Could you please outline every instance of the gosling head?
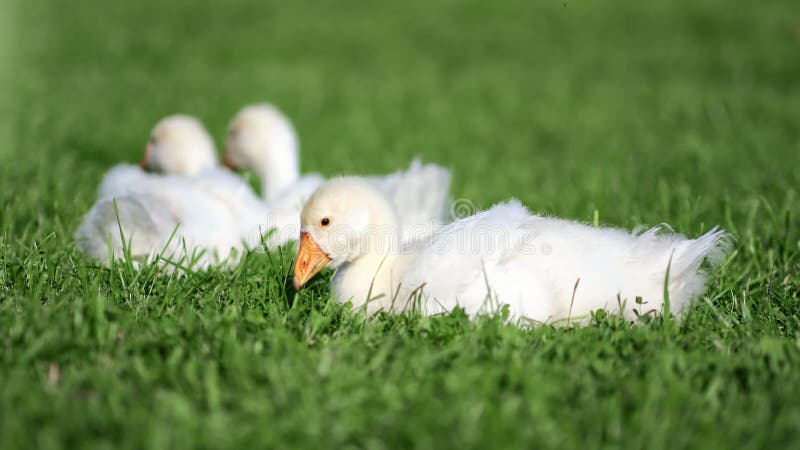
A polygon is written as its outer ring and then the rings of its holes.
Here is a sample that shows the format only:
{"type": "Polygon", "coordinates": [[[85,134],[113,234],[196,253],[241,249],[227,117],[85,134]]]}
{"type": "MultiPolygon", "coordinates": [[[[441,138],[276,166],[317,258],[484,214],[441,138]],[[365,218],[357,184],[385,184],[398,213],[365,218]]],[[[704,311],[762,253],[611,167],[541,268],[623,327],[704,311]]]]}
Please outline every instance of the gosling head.
{"type": "Polygon", "coordinates": [[[239,111],[230,124],[225,147],[224,165],[232,169],[253,170],[261,177],[264,189],[263,196],[270,199],[293,182],[299,177],[299,152],[297,135],[289,119],[276,108],[268,104],[261,104],[246,107],[239,111]]]}
{"type": "Polygon", "coordinates": [[[162,173],[186,176],[191,176],[217,165],[216,149],[213,140],[200,121],[193,117],[186,115],[173,115],[164,118],[155,125],[148,141],[141,166],[146,169],[162,173]]]}
{"type": "Polygon", "coordinates": [[[397,216],[394,207],[384,195],[362,180],[355,178],[344,177],[330,180],[318,189],[306,203],[301,214],[301,226],[300,243],[294,269],[294,288],[299,289],[324,267],[329,266],[334,268],[365,255],[373,255],[384,256],[398,245],[400,233],[397,216]]]}

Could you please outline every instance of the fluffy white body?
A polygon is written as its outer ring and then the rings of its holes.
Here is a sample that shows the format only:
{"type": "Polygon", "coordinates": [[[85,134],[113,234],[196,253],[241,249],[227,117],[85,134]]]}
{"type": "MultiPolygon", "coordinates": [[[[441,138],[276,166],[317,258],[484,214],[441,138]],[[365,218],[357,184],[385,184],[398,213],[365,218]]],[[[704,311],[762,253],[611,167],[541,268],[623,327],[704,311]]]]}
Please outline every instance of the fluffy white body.
{"type": "Polygon", "coordinates": [[[415,307],[428,316],[461,307],[471,316],[496,312],[501,305],[508,305],[512,319],[528,320],[538,323],[552,323],[571,319],[584,322],[592,311],[600,309],[621,313],[631,320],[638,314],[663,310],[665,281],[669,294],[671,311],[680,315],[703,290],[706,277],[700,266],[706,260],[715,263],[721,259],[727,234],[714,229],[695,240],[653,229],[640,234],[609,228],[598,228],[570,221],[535,215],[513,200],[444,227],[425,239],[400,244],[398,216],[391,203],[378,191],[359,180],[343,178],[331,181],[318,190],[307,203],[302,216],[302,231],[306,234],[302,240],[295,272],[295,286],[300,286],[321,267],[309,253],[336,268],[332,288],[338,302],[350,301],[372,313],[382,310],[401,313],[415,307]],[[637,296],[647,303],[636,303],[637,296]]]}
{"type": "MultiPolygon", "coordinates": [[[[301,175],[299,169],[299,141],[289,119],[269,103],[244,107],[234,118],[229,127],[229,134],[226,144],[226,164],[232,167],[253,170],[262,182],[262,197],[272,204],[299,205],[297,217],[303,204],[325,181],[323,177],[315,173],[301,175]]],[[[423,164],[415,159],[408,168],[385,176],[363,177],[366,181],[387,195],[400,213],[406,240],[423,237],[429,234],[447,219],[450,178],[449,170],[434,164],[423,164]]]]}
{"type": "Polygon", "coordinates": [[[237,232],[238,224],[228,215],[224,204],[202,196],[193,195],[190,190],[184,190],[179,186],[165,195],[154,193],[139,193],[101,199],[89,210],[75,234],[76,242],[80,250],[90,258],[104,262],[125,257],[125,246],[136,263],[158,259],[170,267],[180,266],[193,269],[206,267],[228,261],[232,262],[231,256],[234,251],[243,247],[237,232]]]}
{"type": "Polygon", "coordinates": [[[137,166],[129,164],[119,164],[111,169],[104,177],[98,190],[98,197],[102,199],[117,198],[134,195],[157,197],[167,199],[175,204],[184,203],[182,210],[190,210],[192,205],[214,203],[217,207],[201,212],[198,220],[216,221],[220,219],[220,214],[226,218],[236,218],[242,227],[259,222],[267,210],[266,205],[245,182],[229,171],[218,167],[207,168],[192,176],[182,176],[165,173],[150,173],[137,166]]]}
{"type": "Polygon", "coordinates": [[[166,262],[180,262],[183,266],[194,269],[223,264],[232,265],[248,250],[259,248],[271,249],[297,239],[299,232],[299,206],[290,205],[271,206],[258,201],[249,208],[232,208],[233,203],[222,197],[207,195],[185,180],[174,179],[164,182],[165,191],[138,192],[100,199],[85,216],[74,236],[79,248],[89,257],[102,261],[123,258],[123,238],[132,256],[138,261],[153,260],[158,256],[166,262]],[[202,255],[195,259],[192,255],[202,255]]]}

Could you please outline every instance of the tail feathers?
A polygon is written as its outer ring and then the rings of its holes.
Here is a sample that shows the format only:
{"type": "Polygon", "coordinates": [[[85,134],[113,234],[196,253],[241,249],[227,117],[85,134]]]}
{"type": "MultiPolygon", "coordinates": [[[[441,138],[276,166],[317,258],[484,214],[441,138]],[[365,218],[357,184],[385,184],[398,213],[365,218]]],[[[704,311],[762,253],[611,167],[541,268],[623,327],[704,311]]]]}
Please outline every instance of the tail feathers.
{"type": "Polygon", "coordinates": [[[449,189],[451,178],[449,170],[435,164],[421,164],[419,160],[415,158],[407,171],[398,174],[392,197],[396,208],[402,218],[404,229],[407,230],[411,227],[444,220],[448,212],[449,189]]]}
{"type": "Polygon", "coordinates": [[[671,232],[669,227],[659,226],[638,234],[633,254],[633,261],[646,264],[648,274],[642,279],[647,280],[638,290],[651,299],[661,298],[665,287],[665,278],[669,269],[667,285],[672,312],[679,317],[704,290],[708,271],[703,269],[704,263],[708,269],[719,266],[730,246],[732,238],[728,233],[716,227],[696,239],[688,239],[682,235],[671,232]]]}
{"type": "Polygon", "coordinates": [[[697,273],[705,260],[711,268],[719,267],[731,245],[732,237],[723,230],[715,227],[703,235],[695,239],[679,241],[672,251],[672,258],[670,266],[671,284],[681,283],[684,279],[697,273]]]}

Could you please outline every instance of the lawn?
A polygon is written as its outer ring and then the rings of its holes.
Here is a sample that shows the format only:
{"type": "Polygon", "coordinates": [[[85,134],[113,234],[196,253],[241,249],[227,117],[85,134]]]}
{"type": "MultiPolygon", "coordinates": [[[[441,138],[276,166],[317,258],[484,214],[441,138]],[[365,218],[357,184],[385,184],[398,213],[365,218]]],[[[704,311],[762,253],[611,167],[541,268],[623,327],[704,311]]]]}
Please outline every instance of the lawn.
{"type": "Polygon", "coordinates": [[[318,2],[100,1],[73,2],[2,0],[0,19],[0,79],[5,87],[0,115],[0,449],[231,448],[647,448],[784,448],[800,446],[800,198],[800,9],[793,0],[753,2],[717,0],[499,1],[318,2]],[[276,103],[292,118],[300,133],[304,170],[326,174],[392,172],[417,156],[452,169],[452,194],[484,207],[514,195],[536,212],[624,227],[669,223],[676,231],[695,237],[717,223],[736,236],[734,249],[681,323],[650,319],[634,325],[599,313],[590,326],[517,329],[494,317],[471,322],[457,311],[446,317],[380,316],[368,319],[331,300],[327,292],[327,274],[296,295],[291,288],[291,254],[287,249],[249,254],[235,270],[160,276],[152,266],[136,271],[124,264],[102,269],[81,256],[70,239],[105,170],[120,161],[138,161],[151,126],[166,113],[183,112],[198,115],[222,144],[227,122],[241,105],[266,100],[276,103]]]}

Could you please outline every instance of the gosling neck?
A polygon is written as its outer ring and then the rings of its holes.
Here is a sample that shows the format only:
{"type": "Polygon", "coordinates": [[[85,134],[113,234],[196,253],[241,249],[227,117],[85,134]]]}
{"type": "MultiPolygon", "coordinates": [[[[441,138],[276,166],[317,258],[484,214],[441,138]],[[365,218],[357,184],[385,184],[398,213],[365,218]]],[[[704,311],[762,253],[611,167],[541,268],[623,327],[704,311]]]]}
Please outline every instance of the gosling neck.
{"type": "Polygon", "coordinates": [[[261,181],[261,195],[265,200],[270,201],[280,197],[281,193],[289,186],[296,182],[299,178],[299,171],[296,165],[284,164],[284,168],[280,169],[270,164],[265,164],[258,169],[257,173],[261,181]],[[267,169],[267,167],[272,167],[272,169],[267,169]]]}
{"type": "Polygon", "coordinates": [[[339,268],[334,279],[334,288],[337,300],[342,302],[351,301],[355,307],[365,306],[368,314],[372,314],[380,310],[391,311],[393,307],[395,292],[396,272],[395,268],[402,253],[402,233],[397,215],[392,205],[380,194],[376,193],[373,199],[366,198],[365,202],[374,204],[370,212],[371,224],[362,234],[357,253],[339,268]]]}
{"type": "Polygon", "coordinates": [[[394,296],[393,287],[393,274],[399,252],[394,248],[383,253],[377,252],[370,252],[344,264],[338,268],[333,279],[333,288],[336,300],[342,303],[350,301],[355,308],[366,308],[366,312],[371,315],[381,310],[391,311],[394,296]]]}

